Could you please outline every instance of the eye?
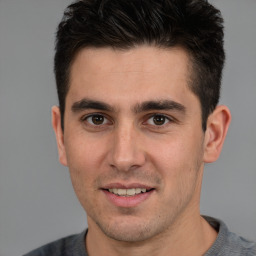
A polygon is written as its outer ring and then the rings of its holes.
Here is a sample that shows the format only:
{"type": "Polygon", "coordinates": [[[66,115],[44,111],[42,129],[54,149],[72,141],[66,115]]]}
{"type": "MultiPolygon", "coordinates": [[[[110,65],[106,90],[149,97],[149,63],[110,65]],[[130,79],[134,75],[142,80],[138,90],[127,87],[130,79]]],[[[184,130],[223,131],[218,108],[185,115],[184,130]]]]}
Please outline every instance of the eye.
{"type": "Polygon", "coordinates": [[[147,123],[151,125],[162,126],[171,121],[170,120],[168,117],[167,117],[163,115],[157,114],[148,119],[147,123]]]}
{"type": "Polygon", "coordinates": [[[107,124],[109,123],[108,119],[103,116],[104,115],[97,114],[93,114],[95,115],[86,116],[88,117],[84,118],[84,121],[87,121],[89,124],[98,126],[101,125],[107,124]]]}

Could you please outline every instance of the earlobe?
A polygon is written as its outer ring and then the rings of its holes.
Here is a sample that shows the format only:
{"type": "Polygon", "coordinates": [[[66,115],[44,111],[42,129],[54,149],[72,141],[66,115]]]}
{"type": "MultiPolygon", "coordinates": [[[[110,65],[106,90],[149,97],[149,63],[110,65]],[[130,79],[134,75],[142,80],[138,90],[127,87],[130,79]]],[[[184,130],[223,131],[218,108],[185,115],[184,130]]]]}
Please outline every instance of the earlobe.
{"type": "Polygon", "coordinates": [[[205,133],[204,152],[204,161],[205,163],[209,163],[213,162],[217,160],[221,152],[224,142],[231,120],[231,114],[228,108],[227,107],[222,105],[223,106],[217,106],[215,110],[213,112],[208,118],[207,124],[207,128],[205,133]]]}
{"type": "Polygon", "coordinates": [[[59,158],[60,163],[66,166],[67,166],[66,152],[65,149],[64,140],[64,136],[63,131],[61,125],[61,116],[59,107],[55,106],[53,106],[52,109],[52,126],[53,128],[55,133],[58,150],[59,158]]]}

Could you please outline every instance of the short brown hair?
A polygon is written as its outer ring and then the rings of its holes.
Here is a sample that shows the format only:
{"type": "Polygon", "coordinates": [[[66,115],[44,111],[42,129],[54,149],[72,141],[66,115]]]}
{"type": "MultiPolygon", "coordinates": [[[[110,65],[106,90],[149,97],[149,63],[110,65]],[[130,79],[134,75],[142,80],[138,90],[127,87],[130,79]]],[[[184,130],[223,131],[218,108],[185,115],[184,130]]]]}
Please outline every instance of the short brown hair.
{"type": "Polygon", "coordinates": [[[112,47],[116,49],[128,49],[136,46],[145,44],[165,48],[180,46],[187,50],[192,61],[193,80],[189,85],[191,89],[198,97],[201,103],[202,115],[202,124],[203,130],[205,130],[208,116],[215,108],[219,101],[221,80],[225,56],[223,45],[223,21],[220,11],[204,0],[93,0],[82,0],[74,3],[67,7],[62,20],[58,27],[56,41],[56,49],[54,67],[59,101],[62,123],[62,127],[64,130],[64,122],[65,100],[69,87],[69,75],[71,64],[79,50],[86,47],[112,47]]]}

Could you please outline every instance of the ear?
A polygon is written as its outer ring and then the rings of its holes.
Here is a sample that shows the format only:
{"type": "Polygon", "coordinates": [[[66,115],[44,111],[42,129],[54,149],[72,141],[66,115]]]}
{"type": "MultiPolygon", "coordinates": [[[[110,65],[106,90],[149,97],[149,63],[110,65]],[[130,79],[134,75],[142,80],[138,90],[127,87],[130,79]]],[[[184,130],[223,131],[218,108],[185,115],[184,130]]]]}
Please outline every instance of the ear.
{"type": "Polygon", "coordinates": [[[208,118],[207,123],[207,128],[205,133],[204,150],[204,161],[205,163],[209,163],[213,162],[217,160],[221,152],[228,129],[229,125],[231,121],[231,114],[229,110],[226,106],[217,106],[215,110],[213,112],[208,118]]]}
{"type": "Polygon", "coordinates": [[[53,107],[52,108],[52,126],[54,130],[56,136],[56,140],[58,149],[59,159],[60,163],[66,166],[67,166],[67,161],[65,148],[64,141],[64,136],[63,131],[61,125],[61,116],[59,107],[55,106],[53,107]]]}

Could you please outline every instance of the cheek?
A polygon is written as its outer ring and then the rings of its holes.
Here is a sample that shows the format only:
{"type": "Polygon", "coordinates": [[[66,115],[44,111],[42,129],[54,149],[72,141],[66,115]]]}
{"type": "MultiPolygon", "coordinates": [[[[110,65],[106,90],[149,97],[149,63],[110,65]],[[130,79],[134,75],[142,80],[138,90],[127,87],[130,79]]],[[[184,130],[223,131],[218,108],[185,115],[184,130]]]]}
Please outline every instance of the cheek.
{"type": "Polygon", "coordinates": [[[167,177],[165,180],[174,184],[176,180],[183,179],[192,179],[191,175],[196,175],[201,166],[203,154],[202,151],[203,147],[200,143],[201,139],[200,140],[198,136],[193,138],[179,137],[175,138],[168,138],[164,140],[159,143],[159,141],[152,144],[150,148],[152,149],[149,154],[151,161],[156,168],[161,174],[162,176],[167,177]]]}
{"type": "Polygon", "coordinates": [[[149,154],[153,162],[158,165],[162,166],[166,169],[173,168],[171,169],[179,168],[183,165],[186,164],[191,156],[190,151],[188,145],[181,140],[172,138],[170,139],[166,139],[165,141],[161,141],[153,143],[150,148],[149,154]]]}
{"type": "Polygon", "coordinates": [[[103,153],[97,144],[92,142],[88,138],[86,139],[81,136],[77,137],[73,136],[66,140],[66,146],[67,160],[71,179],[73,187],[77,197],[84,209],[89,209],[93,210],[97,205],[97,201],[95,197],[95,189],[96,191],[95,181],[100,172],[102,163],[101,159],[103,159],[103,153]]]}
{"type": "Polygon", "coordinates": [[[67,158],[67,161],[73,186],[77,193],[81,190],[89,190],[94,189],[93,187],[95,183],[94,181],[103,169],[102,167],[104,162],[105,156],[105,149],[102,147],[107,143],[98,143],[98,141],[93,140],[89,137],[87,137],[82,134],[79,136],[69,136],[65,141],[65,146],[67,158]]]}
{"type": "Polygon", "coordinates": [[[103,158],[104,160],[104,151],[105,153],[104,145],[106,145],[106,142],[102,141],[102,139],[96,139],[91,137],[93,136],[88,136],[84,133],[80,131],[80,134],[72,135],[66,138],[65,139],[65,147],[67,156],[68,166],[70,167],[81,168],[85,171],[90,171],[91,168],[95,168],[96,165],[100,165],[102,161],[103,158]]]}
{"type": "Polygon", "coordinates": [[[162,199],[163,207],[165,207],[167,212],[170,211],[170,206],[173,211],[177,210],[178,211],[187,205],[193,197],[198,195],[198,191],[197,187],[200,187],[200,174],[201,166],[200,162],[201,156],[201,149],[192,146],[187,143],[179,142],[172,140],[173,141],[161,146],[154,146],[159,150],[155,150],[152,153],[152,160],[154,167],[160,174],[162,178],[163,185],[161,190],[162,192],[162,199]]]}

